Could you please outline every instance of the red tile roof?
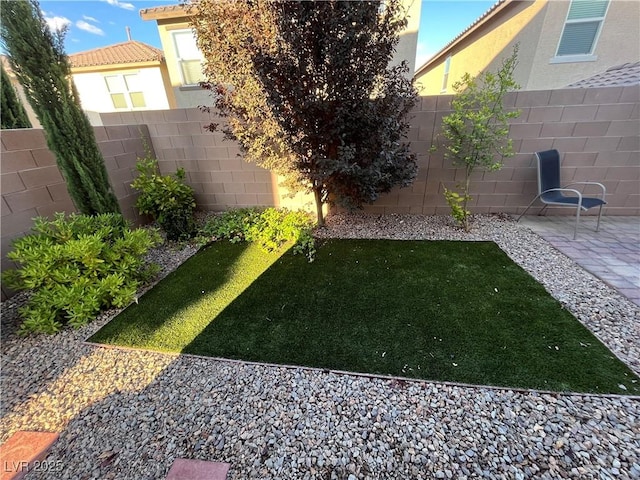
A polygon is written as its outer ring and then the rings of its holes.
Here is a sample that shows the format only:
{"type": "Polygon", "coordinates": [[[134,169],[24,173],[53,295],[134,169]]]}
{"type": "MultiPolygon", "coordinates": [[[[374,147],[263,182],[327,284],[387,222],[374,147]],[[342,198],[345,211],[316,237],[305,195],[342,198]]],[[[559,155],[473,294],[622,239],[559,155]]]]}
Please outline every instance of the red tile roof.
{"type": "Polygon", "coordinates": [[[163,51],[149,45],[136,41],[125,42],[69,55],[69,60],[72,67],[82,67],[101,66],[117,64],[139,63],[153,61],[161,61],[164,57],[163,51]]]}
{"type": "Polygon", "coordinates": [[[627,63],[611,67],[605,71],[588,78],[573,83],[567,86],[571,88],[608,87],[609,86],[631,86],[640,84],[640,61],[633,63],[627,63]]]}

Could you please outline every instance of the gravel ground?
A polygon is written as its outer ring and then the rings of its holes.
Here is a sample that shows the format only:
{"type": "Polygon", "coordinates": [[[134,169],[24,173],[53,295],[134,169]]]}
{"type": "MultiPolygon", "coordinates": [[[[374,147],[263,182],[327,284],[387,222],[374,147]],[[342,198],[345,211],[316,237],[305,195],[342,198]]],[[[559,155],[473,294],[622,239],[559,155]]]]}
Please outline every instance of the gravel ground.
{"type": "MultiPolygon", "coordinates": [[[[47,460],[61,466],[57,472],[32,472],[27,479],[164,479],[175,457],[231,462],[228,479],[336,479],[529,478],[640,478],[640,403],[639,398],[542,393],[365,377],[303,369],[255,365],[184,356],[102,348],[82,343],[118,312],[108,312],[81,330],[66,330],[54,336],[15,337],[16,309],[26,297],[22,294],[2,304],[2,390],[0,443],[17,430],[45,430],[62,432],[47,460]]],[[[640,373],[640,308],[570,261],[530,231],[504,217],[476,216],[472,234],[466,234],[452,227],[449,217],[335,215],[319,236],[372,238],[493,240],[536,278],[636,372],[640,373]]],[[[169,271],[194,252],[192,247],[177,251],[155,250],[151,256],[169,271]]]]}

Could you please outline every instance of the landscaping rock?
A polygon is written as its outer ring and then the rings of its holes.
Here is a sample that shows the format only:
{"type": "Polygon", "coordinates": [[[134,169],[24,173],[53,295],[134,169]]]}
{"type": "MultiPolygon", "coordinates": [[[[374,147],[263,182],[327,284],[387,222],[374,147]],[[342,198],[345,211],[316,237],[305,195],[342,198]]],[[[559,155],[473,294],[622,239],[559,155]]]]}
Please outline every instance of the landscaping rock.
{"type": "MultiPolygon", "coordinates": [[[[118,312],[111,310],[80,330],[65,330],[53,336],[18,337],[4,326],[17,324],[17,306],[26,299],[23,294],[2,304],[2,355],[0,443],[18,430],[58,431],[61,435],[47,458],[58,471],[35,470],[28,475],[32,479],[163,479],[177,457],[231,463],[228,479],[352,479],[511,478],[640,478],[640,402],[638,398],[533,392],[413,381],[404,382],[306,369],[255,365],[188,356],[99,347],[82,343],[118,312]]],[[[640,372],[640,308],[579,267],[532,232],[503,217],[479,216],[473,218],[473,232],[464,234],[448,217],[333,215],[319,237],[494,240],[636,372],[640,372]]],[[[196,251],[193,246],[173,250],[157,249],[149,256],[164,265],[165,275],[196,251]]]]}

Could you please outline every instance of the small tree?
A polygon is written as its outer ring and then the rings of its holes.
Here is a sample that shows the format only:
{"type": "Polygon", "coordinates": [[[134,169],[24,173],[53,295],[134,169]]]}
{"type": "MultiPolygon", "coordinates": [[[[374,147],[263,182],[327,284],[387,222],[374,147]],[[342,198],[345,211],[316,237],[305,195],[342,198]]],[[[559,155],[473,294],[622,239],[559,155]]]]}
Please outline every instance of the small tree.
{"type": "Polygon", "coordinates": [[[453,215],[466,231],[470,230],[469,220],[470,212],[467,208],[470,198],[470,189],[471,177],[476,168],[483,168],[489,171],[499,170],[502,166],[504,159],[514,155],[512,140],[508,138],[509,126],[509,119],[516,118],[520,115],[520,110],[507,110],[504,106],[504,97],[508,92],[519,88],[513,77],[517,62],[518,45],[516,45],[511,56],[503,61],[501,67],[496,73],[486,71],[475,78],[467,73],[453,85],[456,94],[451,103],[453,112],[443,118],[444,137],[448,140],[445,149],[445,158],[451,160],[454,166],[464,168],[464,178],[457,186],[461,193],[444,189],[444,193],[453,215]]]}
{"type": "Polygon", "coordinates": [[[64,31],[52,33],[45,21],[36,0],[15,0],[2,3],[2,17],[1,34],[3,47],[7,51],[12,68],[23,87],[27,97],[45,131],[49,148],[54,154],[61,172],[65,179],[70,196],[79,212],[87,214],[119,212],[119,205],[110,185],[104,161],[98,148],[93,130],[88,119],[81,108],[70,75],[70,66],[63,47],[64,31]]]}
{"type": "Polygon", "coordinates": [[[417,174],[415,156],[403,140],[408,130],[407,114],[417,101],[417,93],[407,76],[408,66],[389,67],[400,33],[406,23],[399,0],[363,2],[338,1],[276,2],[257,1],[225,2],[203,0],[198,2],[194,25],[198,34],[198,43],[205,56],[207,78],[216,90],[216,105],[221,113],[229,119],[228,135],[238,140],[247,153],[247,158],[288,177],[289,183],[314,193],[319,226],[324,223],[322,206],[329,198],[344,206],[355,208],[373,201],[396,185],[408,186],[417,174]],[[242,33],[237,27],[239,20],[243,26],[242,33]]]}
{"type": "Polygon", "coordinates": [[[1,75],[1,95],[0,118],[1,116],[0,128],[7,129],[32,128],[31,123],[15,89],[11,83],[8,75],[3,67],[0,67],[1,75]]]}

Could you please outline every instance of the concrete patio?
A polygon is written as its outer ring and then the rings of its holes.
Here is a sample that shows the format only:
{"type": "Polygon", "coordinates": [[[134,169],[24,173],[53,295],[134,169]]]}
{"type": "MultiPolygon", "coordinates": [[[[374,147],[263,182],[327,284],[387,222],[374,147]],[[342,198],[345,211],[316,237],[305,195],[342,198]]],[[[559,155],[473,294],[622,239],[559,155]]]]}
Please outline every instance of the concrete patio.
{"type": "Polygon", "coordinates": [[[545,239],[554,247],[638,305],[640,305],[640,217],[618,216],[602,216],[599,233],[595,231],[596,221],[595,216],[583,216],[580,221],[576,240],[572,240],[575,222],[575,216],[527,216],[522,218],[520,222],[545,239]]]}

